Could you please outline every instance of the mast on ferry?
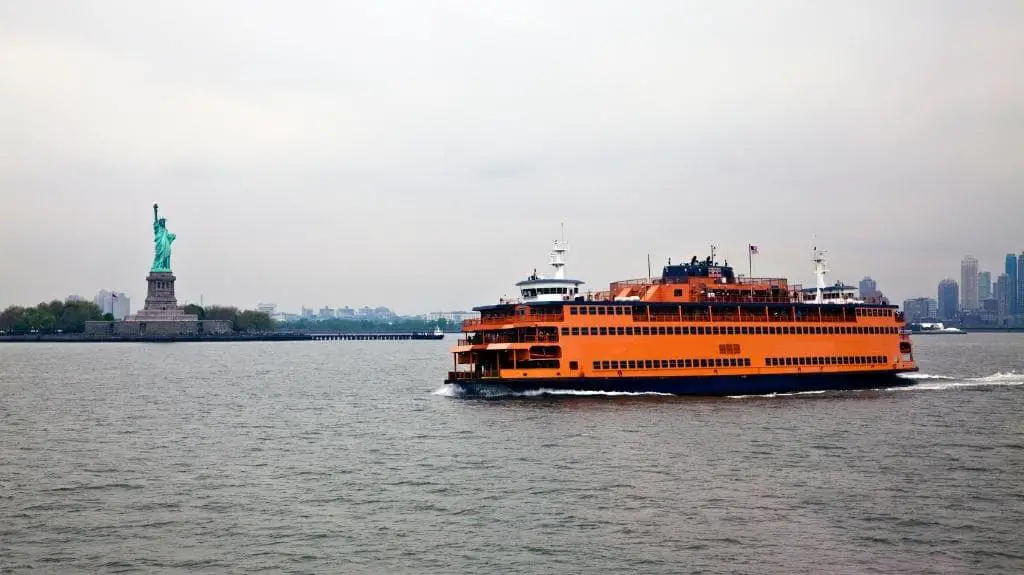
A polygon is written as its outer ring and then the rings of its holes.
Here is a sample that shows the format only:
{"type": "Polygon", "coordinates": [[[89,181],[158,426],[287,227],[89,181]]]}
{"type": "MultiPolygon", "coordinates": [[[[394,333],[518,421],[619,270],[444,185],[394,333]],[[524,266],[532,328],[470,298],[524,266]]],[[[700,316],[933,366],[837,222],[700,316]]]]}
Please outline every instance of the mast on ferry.
{"type": "Polygon", "coordinates": [[[815,303],[819,304],[823,303],[823,291],[825,288],[825,276],[828,271],[826,267],[825,250],[819,250],[815,245],[812,249],[812,259],[815,265],[816,287],[816,294],[815,303]]]}
{"type": "Polygon", "coordinates": [[[554,268],[553,279],[564,279],[565,253],[568,251],[569,247],[565,239],[564,228],[564,224],[562,224],[561,239],[554,241],[554,246],[549,255],[549,263],[554,268]]]}

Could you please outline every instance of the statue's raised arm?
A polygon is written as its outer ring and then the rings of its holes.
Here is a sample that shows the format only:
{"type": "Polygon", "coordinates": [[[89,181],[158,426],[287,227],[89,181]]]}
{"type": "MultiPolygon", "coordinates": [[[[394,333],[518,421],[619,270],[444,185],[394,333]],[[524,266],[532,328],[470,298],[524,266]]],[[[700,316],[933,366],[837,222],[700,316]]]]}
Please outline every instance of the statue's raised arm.
{"type": "Polygon", "coordinates": [[[154,219],[154,223],[155,225],[158,221],[158,204],[154,203],[153,207],[154,219]]]}

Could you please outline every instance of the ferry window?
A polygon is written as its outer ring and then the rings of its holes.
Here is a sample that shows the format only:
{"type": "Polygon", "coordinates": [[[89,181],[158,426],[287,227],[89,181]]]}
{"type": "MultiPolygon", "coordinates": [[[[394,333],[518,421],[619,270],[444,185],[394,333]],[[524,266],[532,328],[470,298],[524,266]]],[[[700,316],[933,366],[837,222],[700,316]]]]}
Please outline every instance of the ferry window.
{"type": "Polygon", "coordinates": [[[571,335],[576,336],[578,336],[580,331],[579,328],[575,327],[571,328],[571,335]]]}
{"type": "Polygon", "coordinates": [[[586,327],[582,327],[581,330],[581,335],[587,336],[590,335],[590,328],[586,327]]]}
{"type": "Polygon", "coordinates": [[[687,360],[684,360],[684,367],[689,368],[693,367],[693,360],[689,359],[685,359],[687,360]]]}
{"type": "Polygon", "coordinates": [[[710,327],[712,335],[720,335],[720,328],[717,326],[715,326],[711,328],[710,327]]]}
{"type": "Polygon", "coordinates": [[[569,311],[570,315],[577,315],[578,313],[578,311],[576,307],[575,306],[571,306],[570,308],[569,306],[569,311]]]}
{"type": "Polygon", "coordinates": [[[715,367],[723,367],[723,362],[721,358],[717,358],[713,361],[715,361],[715,367]]]}
{"type": "Polygon", "coordinates": [[[699,327],[696,327],[696,333],[699,335],[705,335],[705,328],[701,326],[697,326],[699,327]]]}
{"type": "Polygon", "coordinates": [[[662,326],[658,328],[658,335],[666,335],[666,328],[663,326],[662,326]]]}
{"type": "Polygon", "coordinates": [[[633,327],[625,327],[626,335],[631,336],[632,336],[634,331],[633,327]]]}
{"type": "Polygon", "coordinates": [[[680,289],[675,289],[673,293],[674,297],[681,297],[682,295],[682,290],[680,289]]]}
{"type": "Polygon", "coordinates": [[[596,369],[600,369],[600,362],[598,361],[593,361],[593,369],[598,370],[596,369]]]}
{"type": "Polygon", "coordinates": [[[579,314],[582,315],[588,315],[588,308],[585,306],[581,306],[579,309],[579,314]]]}
{"type": "Polygon", "coordinates": [[[728,360],[730,368],[731,367],[737,367],[737,362],[736,358],[731,358],[728,360]]]}
{"type": "Polygon", "coordinates": [[[751,362],[750,358],[744,358],[744,365],[745,367],[749,367],[751,366],[751,362]]]}
{"type": "Polygon", "coordinates": [[[610,362],[608,361],[602,361],[602,369],[610,369],[610,362]]]}
{"type": "Polygon", "coordinates": [[[569,335],[570,331],[568,327],[562,327],[561,330],[561,335],[565,336],[569,335]]]}
{"type": "Polygon", "coordinates": [[[708,367],[706,359],[700,359],[700,366],[701,368],[705,368],[708,367]]]}
{"type": "Polygon", "coordinates": [[[611,369],[619,369],[619,364],[618,360],[611,360],[610,365],[611,363],[611,369]]]}
{"type": "Polygon", "coordinates": [[[600,306],[596,308],[598,313],[598,315],[605,315],[605,308],[600,306]]]}
{"type": "Polygon", "coordinates": [[[608,331],[606,327],[600,327],[599,330],[600,335],[608,335],[608,331]]]}
{"type": "Polygon", "coordinates": [[[673,331],[675,335],[682,335],[682,328],[679,326],[675,326],[673,331]]]}
{"type": "Polygon", "coordinates": [[[570,361],[569,364],[569,370],[574,371],[578,370],[578,362],[576,361],[570,361]]]}
{"type": "Polygon", "coordinates": [[[652,360],[644,360],[644,367],[648,369],[652,369],[653,368],[653,364],[652,360]]]}
{"type": "Polygon", "coordinates": [[[653,366],[655,369],[659,369],[663,367],[662,365],[662,361],[660,360],[653,360],[653,366]]]}
{"type": "Polygon", "coordinates": [[[616,328],[617,335],[621,335],[620,336],[625,334],[625,328],[621,326],[620,326],[616,328]]]}
{"type": "Polygon", "coordinates": [[[788,366],[792,365],[792,358],[787,357],[785,358],[784,359],[784,364],[788,366]]]}
{"type": "Polygon", "coordinates": [[[642,330],[642,335],[650,335],[650,328],[646,327],[643,327],[642,330]]]}
{"type": "Polygon", "coordinates": [[[635,360],[629,360],[626,362],[628,366],[628,369],[635,369],[636,365],[636,364],[635,360]]]}

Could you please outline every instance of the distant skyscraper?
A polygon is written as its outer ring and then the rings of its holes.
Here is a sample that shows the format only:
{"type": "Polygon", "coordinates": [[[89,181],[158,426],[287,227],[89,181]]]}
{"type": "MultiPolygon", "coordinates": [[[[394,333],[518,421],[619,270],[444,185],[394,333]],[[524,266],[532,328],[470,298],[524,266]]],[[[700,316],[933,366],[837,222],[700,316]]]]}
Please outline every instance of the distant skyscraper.
{"type": "Polygon", "coordinates": [[[1024,251],[1018,256],[1017,265],[1015,308],[1014,314],[1024,314],[1024,251]]]}
{"type": "Polygon", "coordinates": [[[1004,323],[1010,313],[1009,305],[1010,297],[1014,290],[1009,278],[1008,274],[1004,273],[998,276],[995,288],[997,299],[997,317],[1000,324],[1004,323]]]}
{"type": "Polygon", "coordinates": [[[121,320],[131,314],[130,299],[124,292],[114,292],[106,290],[101,290],[93,300],[96,305],[100,308],[102,313],[109,313],[113,315],[114,319],[121,320]]]}
{"type": "Polygon", "coordinates": [[[937,319],[937,303],[935,299],[929,298],[914,298],[903,301],[903,308],[907,322],[920,322],[937,319]]]}
{"type": "Polygon", "coordinates": [[[944,279],[938,285],[938,316],[940,320],[946,321],[955,319],[959,310],[959,288],[957,282],[952,279],[944,279]]]}
{"type": "Polygon", "coordinates": [[[979,307],[978,274],[978,260],[972,256],[968,255],[962,260],[961,267],[961,308],[967,312],[971,312],[979,307]]]}
{"type": "Polygon", "coordinates": [[[992,298],[992,288],[991,273],[986,271],[984,272],[979,272],[978,277],[979,305],[986,300],[992,298]]]}
{"type": "Polygon", "coordinates": [[[878,293],[876,281],[866,275],[859,283],[859,292],[860,298],[866,300],[875,297],[878,293]]]}
{"type": "Polygon", "coordinates": [[[1019,313],[1017,292],[1018,292],[1017,286],[1020,280],[1019,274],[1018,259],[1016,255],[1011,253],[1006,255],[1005,262],[1005,273],[1008,277],[1008,286],[1012,287],[1008,296],[1008,312],[1012,314],[1019,313]]]}

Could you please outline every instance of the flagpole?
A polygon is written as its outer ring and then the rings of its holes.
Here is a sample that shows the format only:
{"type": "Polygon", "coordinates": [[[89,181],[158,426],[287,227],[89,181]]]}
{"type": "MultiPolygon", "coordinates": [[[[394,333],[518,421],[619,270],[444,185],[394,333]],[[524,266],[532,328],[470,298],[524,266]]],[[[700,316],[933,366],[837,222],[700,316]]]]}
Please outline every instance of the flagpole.
{"type": "Polygon", "coordinates": [[[750,244],[748,244],[748,278],[752,278],[752,250],[750,244]]]}

